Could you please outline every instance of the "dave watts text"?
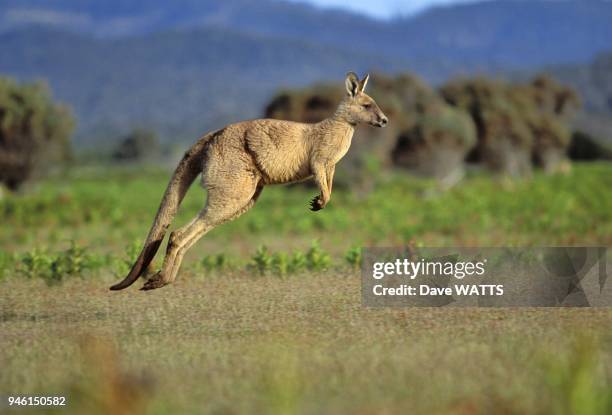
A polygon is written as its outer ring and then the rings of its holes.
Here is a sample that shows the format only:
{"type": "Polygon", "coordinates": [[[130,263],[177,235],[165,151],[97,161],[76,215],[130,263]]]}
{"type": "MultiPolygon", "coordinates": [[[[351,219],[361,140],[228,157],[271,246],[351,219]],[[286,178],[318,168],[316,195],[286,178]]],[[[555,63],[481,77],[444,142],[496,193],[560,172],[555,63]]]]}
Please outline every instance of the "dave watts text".
{"type": "Polygon", "coordinates": [[[504,293],[504,285],[480,284],[467,284],[463,285],[457,284],[446,287],[439,287],[426,284],[422,284],[415,286],[403,284],[395,287],[385,287],[379,284],[373,286],[373,294],[377,296],[502,296],[504,293]]]}

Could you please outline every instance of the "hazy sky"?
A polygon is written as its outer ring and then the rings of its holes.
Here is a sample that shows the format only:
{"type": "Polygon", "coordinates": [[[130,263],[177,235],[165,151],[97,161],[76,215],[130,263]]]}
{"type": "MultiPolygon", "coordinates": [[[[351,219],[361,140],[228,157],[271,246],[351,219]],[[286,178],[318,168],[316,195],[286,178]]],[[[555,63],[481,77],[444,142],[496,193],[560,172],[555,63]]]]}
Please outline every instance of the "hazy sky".
{"type": "Polygon", "coordinates": [[[291,0],[289,1],[311,3],[323,7],[340,7],[367,14],[379,18],[385,18],[392,17],[396,15],[409,15],[434,5],[442,5],[454,3],[463,3],[474,2],[478,0],[291,0]]]}

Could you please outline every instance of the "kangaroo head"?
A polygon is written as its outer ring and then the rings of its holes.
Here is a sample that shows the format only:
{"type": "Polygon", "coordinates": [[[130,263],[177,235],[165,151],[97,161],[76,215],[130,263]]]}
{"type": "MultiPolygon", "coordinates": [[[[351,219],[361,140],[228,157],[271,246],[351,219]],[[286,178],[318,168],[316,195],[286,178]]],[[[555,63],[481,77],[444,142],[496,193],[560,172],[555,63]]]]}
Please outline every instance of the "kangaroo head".
{"type": "Polygon", "coordinates": [[[364,92],[366,86],[370,75],[366,75],[361,81],[354,72],[349,72],[346,77],[345,84],[347,93],[347,97],[343,100],[338,109],[337,115],[351,124],[355,125],[361,123],[366,123],[376,127],[384,127],[388,124],[388,119],[378,106],[374,99],[364,92]]]}

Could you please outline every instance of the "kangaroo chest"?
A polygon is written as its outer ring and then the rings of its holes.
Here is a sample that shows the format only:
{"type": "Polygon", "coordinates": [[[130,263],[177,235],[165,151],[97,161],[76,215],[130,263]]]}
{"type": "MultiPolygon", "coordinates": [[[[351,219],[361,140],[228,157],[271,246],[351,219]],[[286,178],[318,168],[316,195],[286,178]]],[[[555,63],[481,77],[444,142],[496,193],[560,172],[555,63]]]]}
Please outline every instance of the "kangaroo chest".
{"type": "Polygon", "coordinates": [[[347,128],[336,132],[333,137],[330,141],[332,143],[331,150],[329,155],[330,161],[334,164],[336,163],[344,157],[350,148],[354,131],[353,128],[347,128]]]}

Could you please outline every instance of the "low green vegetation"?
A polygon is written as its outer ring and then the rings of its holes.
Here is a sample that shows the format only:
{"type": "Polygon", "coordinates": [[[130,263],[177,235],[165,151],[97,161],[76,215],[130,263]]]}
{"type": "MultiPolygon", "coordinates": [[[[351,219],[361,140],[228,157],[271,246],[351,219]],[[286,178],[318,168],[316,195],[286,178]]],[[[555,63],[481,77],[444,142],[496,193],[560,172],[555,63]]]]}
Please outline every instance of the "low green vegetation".
{"type": "MultiPolygon", "coordinates": [[[[11,274],[29,279],[40,278],[50,286],[60,284],[68,278],[99,277],[102,271],[119,278],[128,273],[139,252],[140,246],[136,241],[128,246],[125,255],[115,254],[100,255],[89,253],[88,249],[71,241],[68,248],[55,252],[44,249],[35,248],[20,254],[0,253],[0,277],[11,274]]],[[[282,251],[272,252],[265,246],[260,246],[247,261],[224,253],[209,255],[205,255],[202,259],[191,266],[191,270],[204,275],[216,275],[242,271],[261,276],[272,275],[282,277],[306,272],[321,272],[332,268],[342,271],[359,267],[361,256],[359,247],[348,250],[344,256],[334,260],[329,253],[323,250],[317,242],[313,241],[309,249],[305,251],[295,250],[290,253],[282,251]]]]}
{"type": "Polygon", "coordinates": [[[28,278],[40,277],[49,285],[60,284],[65,277],[75,276],[84,277],[88,271],[99,268],[104,263],[98,259],[87,254],[85,248],[79,246],[72,242],[68,249],[55,253],[49,253],[36,248],[21,255],[17,262],[17,272],[28,278]]]}
{"type": "MultiPolygon", "coordinates": [[[[362,195],[339,189],[335,191],[332,202],[324,212],[308,212],[306,204],[316,190],[302,187],[273,187],[265,190],[257,206],[241,218],[212,231],[189,253],[185,266],[203,275],[245,271],[258,275],[290,276],[304,272],[320,272],[329,269],[358,268],[361,260],[360,247],[417,244],[421,246],[569,245],[592,244],[609,245],[612,241],[612,164],[577,165],[569,175],[537,175],[528,180],[508,181],[475,174],[458,187],[446,192],[436,191],[431,182],[394,174],[378,176],[373,190],[362,195]]],[[[51,285],[59,283],[65,278],[111,275],[118,279],[128,272],[140,249],[164,188],[167,174],[160,171],[138,172],[124,169],[102,178],[99,171],[79,171],[69,178],[47,180],[38,185],[37,192],[9,195],[0,201],[0,219],[4,225],[0,236],[0,277],[41,278],[51,285]]],[[[174,226],[184,223],[203,206],[205,193],[195,187],[189,194],[174,226]]],[[[155,265],[160,266],[163,247],[155,265]]]]}
{"type": "MultiPolygon", "coordinates": [[[[266,188],[256,206],[242,217],[211,231],[196,248],[198,262],[205,255],[225,255],[246,258],[259,246],[264,244],[274,251],[307,250],[312,240],[319,240],[321,247],[339,257],[352,246],[417,243],[427,246],[472,245],[545,245],[610,244],[612,240],[612,165],[608,163],[575,164],[571,173],[554,175],[535,174],[528,179],[514,181],[477,174],[470,175],[462,184],[448,191],[437,191],[435,183],[395,173],[377,175],[370,190],[361,192],[335,189],[330,205],[323,212],[311,213],[306,206],[317,190],[300,186],[266,188]]],[[[51,247],[73,240],[93,253],[101,255],[111,252],[125,253],[130,245],[142,243],[152,221],[168,179],[168,172],[119,169],[115,172],[78,170],[68,177],[49,179],[37,185],[35,191],[26,191],[22,194],[7,194],[0,201],[0,250],[11,253],[51,247]]],[[[203,207],[206,193],[194,185],[186,199],[173,226],[177,227],[187,222],[203,207]]]]}
{"type": "Polygon", "coordinates": [[[271,272],[277,275],[286,276],[289,274],[295,274],[304,271],[318,272],[327,270],[332,264],[331,256],[321,248],[318,242],[314,241],[305,253],[295,249],[291,254],[284,252],[270,252],[266,246],[261,246],[252,257],[250,262],[247,266],[248,269],[260,275],[264,275],[271,272]]]}

